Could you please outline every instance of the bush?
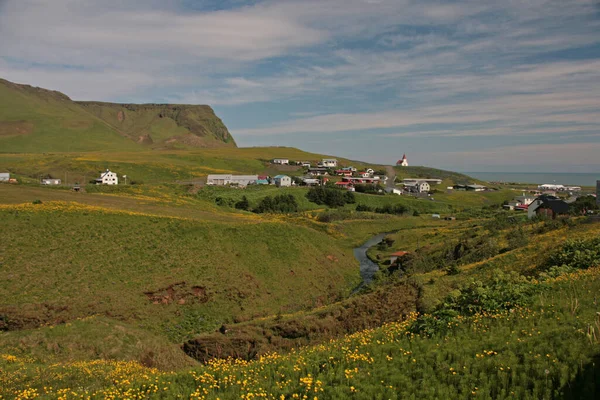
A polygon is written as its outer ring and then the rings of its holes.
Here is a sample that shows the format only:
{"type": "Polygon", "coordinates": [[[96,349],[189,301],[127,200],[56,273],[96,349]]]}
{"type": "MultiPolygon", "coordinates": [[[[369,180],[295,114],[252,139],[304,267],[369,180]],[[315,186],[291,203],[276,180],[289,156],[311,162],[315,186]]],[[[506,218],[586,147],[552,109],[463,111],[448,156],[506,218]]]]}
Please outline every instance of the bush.
{"type": "Polygon", "coordinates": [[[270,196],[263,198],[257,207],[253,211],[256,213],[289,213],[298,211],[298,204],[294,196],[290,194],[286,195],[278,195],[273,198],[270,196]]]}
{"type": "Polygon", "coordinates": [[[525,277],[515,273],[509,273],[507,274],[497,271],[492,279],[486,282],[478,281],[473,281],[469,284],[461,288],[459,293],[455,296],[449,296],[446,300],[444,307],[457,311],[465,315],[471,315],[481,312],[494,312],[500,310],[505,310],[513,308],[517,306],[523,306],[528,303],[534,287],[525,277]]]}
{"type": "Polygon", "coordinates": [[[315,187],[310,189],[306,196],[308,200],[319,205],[326,205],[330,207],[340,207],[346,204],[351,204],[355,203],[355,198],[353,193],[341,189],[321,187],[315,187]]]}
{"type": "Polygon", "coordinates": [[[39,204],[42,204],[42,201],[38,199],[35,200],[31,203],[37,205],[39,204]]]}
{"type": "Polygon", "coordinates": [[[571,240],[566,242],[560,250],[550,256],[549,258],[543,266],[544,269],[550,270],[554,267],[558,267],[578,269],[586,269],[590,267],[600,265],[600,238],[596,238],[589,240],[571,240]]]}
{"type": "Polygon", "coordinates": [[[365,212],[372,212],[373,210],[373,208],[367,205],[362,204],[358,204],[356,207],[356,211],[365,212]]]}
{"type": "Polygon", "coordinates": [[[408,211],[408,207],[405,206],[401,204],[392,205],[388,204],[387,204],[382,207],[379,207],[375,209],[375,213],[400,215],[405,213],[408,211]]]}
{"type": "Polygon", "coordinates": [[[235,207],[236,209],[245,210],[245,211],[249,210],[250,206],[249,202],[246,196],[243,196],[241,200],[235,203],[235,207]]]}
{"type": "Polygon", "coordinates": [[[215,198],[215,204],[219,206],[230,207],[234,206],[235,202],[233,199],[221,197],[220,196],[215,198]]]}
{"type": "Polygon", "coordinates": [[[381,195],[384,194],[384,188],[382,185],[378,184],[357,184],[359,185],[355,185],[355,191],[360,193],[373,194],[381,195]]]}

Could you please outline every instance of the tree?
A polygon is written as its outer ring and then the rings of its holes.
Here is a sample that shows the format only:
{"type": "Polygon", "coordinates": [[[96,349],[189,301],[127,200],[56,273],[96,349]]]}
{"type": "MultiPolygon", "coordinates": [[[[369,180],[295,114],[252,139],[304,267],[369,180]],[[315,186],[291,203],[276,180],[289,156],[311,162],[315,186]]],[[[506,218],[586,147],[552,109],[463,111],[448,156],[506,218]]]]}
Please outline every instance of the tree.
{"type": "Polygon", "coordinates": [[[241,200],[235,203],[235,208],[238,209],[247,211],[249,208],[250,207],[249,202],[246,196],[243,196],[241,200]]]}

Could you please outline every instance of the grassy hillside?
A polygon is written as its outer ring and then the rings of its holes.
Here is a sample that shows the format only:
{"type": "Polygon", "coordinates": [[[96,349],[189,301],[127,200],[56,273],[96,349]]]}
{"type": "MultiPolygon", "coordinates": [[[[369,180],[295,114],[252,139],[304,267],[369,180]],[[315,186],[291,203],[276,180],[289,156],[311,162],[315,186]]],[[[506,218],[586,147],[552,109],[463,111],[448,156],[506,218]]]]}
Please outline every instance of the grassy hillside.
{"type": "Polygon", "coordinates": [[[72,101],[66,96],[60,93],[23,85],[19,85],[0,79],[0,147],[2,152],[29,152],[36,153],[50,151],[86,151],[103,149],[107,151],[137,151],[140,147],[133,142],[116,131],[72,101]]]}
{"type": "MultiPolygon", "coordinates": [[[[430,316],[409,315],[402,321],[363,331],[322,345],[296,350],[286,354],[271,353],[255,361],[215,361],[206,366],[179,372],[161,372],[133,363],[99,361],[46,365],[30,357],[22,356],[15,352],[2,354],[0,364],[5,372],[0,391],[6,397],[32,398],[35,394],[57,399],[66,392],[73,396],[84,394],[96,398],[114,397],[169,398],[284,398],[371,399],[375,398],[462,399],[538,399],[542,398],[581,399],[596,399],[600,375],[598,368],[600,324],[595,297],[600,289],[600,268],[589,268],[542,281],[513,281],[523,292],[522,297],[496,309],[488,308],[469,314],[447,314],[436,328],[425,333],[419,330],[430,316]]],[[[493,298],[513,289],[505,285],[505,291],[485,292],[493,298]]],[[[456,298],[477,303],[457,293],[456,298]]],[[[482,290],[491,290],[489,286],[482,285],[482,290]]]]}
{"type": "Polygon", "coordinates": [[[287,312],[325,304],[346,295],[358,282],[358,268],[352,256],[346,253],[327,235],[305,227],[262,218],[239,218],[236,223],[156,216],[74,203],[55,202],[38,204],[0,206],[3,224],[3,251],[1,255],[0,286],[0,315],[8,330],[31,328],[99,314],[125,321],[134,321],[141,327],[178,341],[194,333],[213,329],[224,322],[280,312],[287,312]]]}
{"type": "Polygon", "coordinates": [[[138,105],[83,102],[75,102],[62,93],[14,83],[0,79],[0,152],[14,153],[70,152],[89,151],[128,151],[133,152],[153,147],[202,147],[235,146],[235,142],[222,122],[209,106],[167,105],[138,105]]]}
{"type": "Polygon", "coordinates": [[[406,167],[396,166],[394,168],[398,181],[402,181],[402,179],[411,178],[431,178],[442,179],[442,184],[438,186],[445,189],[446,186],[450,186],[454,184],[465,184],[480,183],[483,182],[460,173],[421,166],[410,166],[406,167]]]}
{"type": "MultiPolygon", "coordinates": [[[[222,147],[211,149],[146,151],[126,151],[57,153],[37,154],[12,154],[0,153],[0,170],[11,172],[18,177],[38,179],[39,175],[51,175],[64,179],[67,172],[69,183],[80,182],[94,178],[102,171],[109,168],[121,175],[127,174],[129,182],[134,181],[138,183],[157,183],[199,180],[209,174],[230,173],[267,174],[272,176],[280,173],[299,174],[295,167],[273,166],[268,162],[274,158],[285,157],[294,160],[306,160],[315,163],[326,156],[302,151],[298,149],[285,147],[267,147],[245,148],[222,147]]],[[[341,164],[350,165],[348,161],[340,158],[341,164]]],[[[362,166],[353,162],[357,167],[362,166]]]]}

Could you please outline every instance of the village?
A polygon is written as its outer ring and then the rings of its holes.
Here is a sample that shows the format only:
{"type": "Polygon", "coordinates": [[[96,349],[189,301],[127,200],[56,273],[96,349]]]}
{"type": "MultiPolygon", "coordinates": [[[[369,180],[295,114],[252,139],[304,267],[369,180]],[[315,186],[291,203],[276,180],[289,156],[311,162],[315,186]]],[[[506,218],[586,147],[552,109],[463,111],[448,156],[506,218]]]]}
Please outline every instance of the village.
{"type": "MultiPolygon", "coordinates": [[[[251,186],[270,185],[281,188],[326,186],[348,191],[382,195],[410,196],[415,198],[436,201],[434,195],[439,193],[468,192],[482,192],[498,190],[476,183],[457,183],[439,188],[444,180],[438,177],[416,178],[408,177],[400,179],[396,176],[391,176],[394,170],[390,167],[378,170],[369,167],[357,168],[351,165],[344,165],[334,158],[324,158],[318,161],[294,161],[287,158],[273,158],[267,164],[275,169],[286,170],[292,174],[262,175],[210,174],[201,183],[210,186],[218,186],[242,189],[251,186]]],[[[570,205],[576,202],[582,189],[578,186],[568,186],[557,184],[543,184],[533,188],[528,188],[517,195],[510,201],[505,201],[502,208],[510,212],[525,212],[530,219],[541,214],[552,219],[571,213],[570,205]]],[[[127,175],[121,175],[121,181],[118,174],[108,168],[87,184],[104,185],[127,185],[127,175]]],[[[39,184],[43,186],[66,186],[78,193],[85,185],[78,182],[67,184],[67,174],[64,180],[48,175],[39,177],[39,184]]],[[[5,183],[17,184],[18,180],[9,173],[0,173],[0,182],[5,183]]],[[[409,166],[406,154],[396,162],[396,166],[402,169],[409,166]]],[[[595,194],[590,194],[597,199],[600,191],[600,180],[595,194]]],[[[587,208],[581,212],[591,214],[595,211],[587,208]]],[[[433,214],[432,218],[440,218],[439,214],[433,214]]]]}

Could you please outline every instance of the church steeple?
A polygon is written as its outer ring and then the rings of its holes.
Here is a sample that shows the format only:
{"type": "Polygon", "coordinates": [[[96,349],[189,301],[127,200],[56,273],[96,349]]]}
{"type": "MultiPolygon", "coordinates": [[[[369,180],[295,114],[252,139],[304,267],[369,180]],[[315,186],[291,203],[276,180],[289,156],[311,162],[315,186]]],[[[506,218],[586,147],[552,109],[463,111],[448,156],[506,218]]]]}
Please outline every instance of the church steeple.
{"type": "Polygon", "coordinates": [[[399,166],[408,166],[408,163],[407,158],[405,153],[404,152],[402,159],[398,161],[396,165],[399,166]]]}

